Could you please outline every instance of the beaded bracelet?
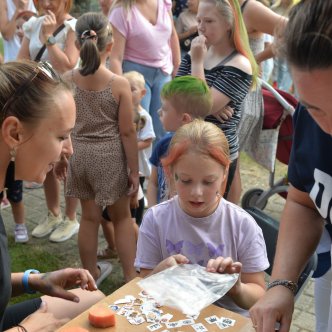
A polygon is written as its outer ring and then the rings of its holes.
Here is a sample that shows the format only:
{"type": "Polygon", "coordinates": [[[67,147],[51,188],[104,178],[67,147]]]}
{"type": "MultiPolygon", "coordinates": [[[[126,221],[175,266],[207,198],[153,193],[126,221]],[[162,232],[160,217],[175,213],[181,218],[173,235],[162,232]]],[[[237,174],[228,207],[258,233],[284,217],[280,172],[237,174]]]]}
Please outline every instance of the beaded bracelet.
{"type": "Polygon", "coordinates": [[[32,272],[33,273],[39,274],[40,273],[38,270],[32,269],[30,269],[25,271],[23,276],[22,278],[22,282],[24,289],[25,293],[32,294],[36,293],[36,291],[31,289],[30,288],[28,282],[29,276],[32,272]]]}
{"type": "Polygon", "coordinates": [[[278,286],[280,285],[285,287],[292,291],[294,295],[295,295],[298,289],[298,284],[295,282],[283,279],[277,279],[272,282],[268,283],[267,287],[267,291],[268,290],[276,286],[278,286]]]}
{"type": "Polygon", "coordinates": [[[17,327],[19,332],[23,332],[21,331],[25,332],[28,332],[26,328],[22,325],[18,324],[17,327]]]}

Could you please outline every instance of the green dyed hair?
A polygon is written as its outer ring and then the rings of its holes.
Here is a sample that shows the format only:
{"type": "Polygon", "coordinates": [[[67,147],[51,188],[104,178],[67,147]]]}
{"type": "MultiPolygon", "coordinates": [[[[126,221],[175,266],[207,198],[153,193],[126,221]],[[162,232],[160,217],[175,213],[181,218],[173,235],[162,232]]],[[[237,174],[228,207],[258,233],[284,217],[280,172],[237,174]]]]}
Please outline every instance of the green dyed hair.
{"type": "Polygon", "coordinates": [[[202,79],[192,76],[180,76],[182,77],[177,77],[172,80],[164,85],[161,94],[162,99],[165,99],[169,101],[175,109],[177,111],[183,113],[187,113],[194,118],[205,118],[210,112],[212,108],[212,97],[211,92],[208,86],[202,79]]]}

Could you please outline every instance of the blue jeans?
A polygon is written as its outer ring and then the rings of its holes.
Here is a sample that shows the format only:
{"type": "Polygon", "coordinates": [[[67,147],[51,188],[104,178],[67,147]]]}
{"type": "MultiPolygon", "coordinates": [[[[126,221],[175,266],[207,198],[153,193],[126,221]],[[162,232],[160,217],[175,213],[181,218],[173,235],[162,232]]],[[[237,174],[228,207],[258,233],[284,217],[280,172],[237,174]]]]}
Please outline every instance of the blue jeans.
{"type": "Polygon", "coordinates": [[[146,94],[141,102],[142,107],[147,110],[150,114],[152,118],[154,130],[156,135],[155,144],[165,133],[159,117],[158,112],[161,106],[161,101],[160,96],[163,85],[171,80],[171,75],[166,74],[159,68],[150,67],[125,60],[123,63],[123,72],[136,71],[140,73],[144,76],[145,80],[146,94]]]}

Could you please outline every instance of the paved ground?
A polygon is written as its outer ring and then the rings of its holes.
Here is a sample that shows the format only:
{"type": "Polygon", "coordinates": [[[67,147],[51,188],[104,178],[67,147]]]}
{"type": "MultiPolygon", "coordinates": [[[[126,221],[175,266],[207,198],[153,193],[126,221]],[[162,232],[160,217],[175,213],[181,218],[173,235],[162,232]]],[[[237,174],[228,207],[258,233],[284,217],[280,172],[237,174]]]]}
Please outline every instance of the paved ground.
{"type": "MultiPolygon", "coordinates": [[[[314,310],[313,287],[313,281],[311,281],[296,304],[291,331],[294,332],[313,332],[315,323],[314,310]]],[[[47,213],[44,200],[43,189],[36,189],[34,190],[25,190],[24,195],[24,201],[26,209],[26,221],[30,232],[47,213]]],[[[38,243],[39,246],[45,246],[49,252],[56,251],[61,253],[67,262],[70,254],[71,266],[80,264],[77,246],[77,235],[72,238],[64,243],[58,244],[51,243],[46,239],[31,239],[29,243],[38,243]]],[[[268,173],[261,168],[249,164],[247,170],[241,173],[244,184],[244,191],[254,187],[259,187],[266,188],[268,185],[268,173]]],[[[279,218],[284,202],[282,198],[275,194],[269,201],[265,211],[276,218],[279,218]]],[[[2,213],[9,236],[11,236],[13,231],[13,223],[10,209],[4,209],[2,213]]],[[[284,174],[285,169],[282,167],[278,174],[284,174]]],[[[103,240],[100,234],[100,242],[103,246],[103,240]]],[[[28,249],[29,244],[26,245],[28,249]]]]}

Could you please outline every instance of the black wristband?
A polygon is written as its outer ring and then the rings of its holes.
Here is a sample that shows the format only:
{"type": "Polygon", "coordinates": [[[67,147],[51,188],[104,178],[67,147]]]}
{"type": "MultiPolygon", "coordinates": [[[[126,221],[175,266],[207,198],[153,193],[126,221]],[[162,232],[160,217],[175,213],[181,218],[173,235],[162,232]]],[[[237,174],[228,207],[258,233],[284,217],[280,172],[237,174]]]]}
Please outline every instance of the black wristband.
{"type": "Polygon", "coordinates": [[[298,284],[295,282],[283,279],[277,279],[272,282],[268,283],[267,287],[267,291],[268,290],[276,286],[278,286],[280,285],[285,287],[292,291],[293,294],[295,295],[298,289],[298,284]]]}

